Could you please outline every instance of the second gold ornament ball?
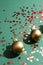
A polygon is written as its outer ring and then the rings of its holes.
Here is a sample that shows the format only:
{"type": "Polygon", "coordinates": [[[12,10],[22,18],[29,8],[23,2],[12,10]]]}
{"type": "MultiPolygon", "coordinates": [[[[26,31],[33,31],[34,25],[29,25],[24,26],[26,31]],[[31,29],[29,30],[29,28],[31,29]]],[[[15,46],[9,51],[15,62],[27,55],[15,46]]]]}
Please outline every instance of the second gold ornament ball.
{"type": "Polygon", "coordinates": [[[42,34],[40,30],[36,29],[33,29],[31,33],[31,38],[37,42],[40,40],[42,34]]]}

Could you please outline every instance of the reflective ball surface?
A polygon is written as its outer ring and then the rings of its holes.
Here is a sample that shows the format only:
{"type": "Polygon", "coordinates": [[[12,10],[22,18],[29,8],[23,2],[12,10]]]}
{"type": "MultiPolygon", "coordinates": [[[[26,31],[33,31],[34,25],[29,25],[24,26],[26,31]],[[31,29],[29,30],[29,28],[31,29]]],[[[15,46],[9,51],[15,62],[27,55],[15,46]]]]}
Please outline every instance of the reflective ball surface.
{"type": "Polygon", "coordinates": [[[24,44],[23,43],[19,41],[15,41],[12,46],[12,49],[14,53],[19,54],[22,52],[24,48],[24,44]]]}
{"type": "Polygon", "coordinates": [[[32,30],[31,34],[31,38],[36,41],[39,41],[40,39],[42,34],[40,30],[35,29],[33,30],[32,30]]]}

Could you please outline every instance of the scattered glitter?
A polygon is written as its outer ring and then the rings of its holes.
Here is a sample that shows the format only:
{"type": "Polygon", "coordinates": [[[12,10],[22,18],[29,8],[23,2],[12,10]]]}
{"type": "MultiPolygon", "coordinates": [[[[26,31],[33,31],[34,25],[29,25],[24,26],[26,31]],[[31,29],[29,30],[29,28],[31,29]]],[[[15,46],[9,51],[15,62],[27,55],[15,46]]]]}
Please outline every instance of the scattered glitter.
{"type": "Polygon", "coordinates": [[[4,57],[4,55],[2,54],[0,54],[0,57],[4,57]]]}
{"type": "Polygon", "coordinates": [[[35,25],[33,25],[32,30],[36,29],[35,25]]]}
{"type": "Polygon", "coordinates": [[[2,44],[3,48],[5,45],[3,42],[2,44]]]}
{"type": "Polygon", "coordinates": [[[33,57],[35,56],[32,56],[28,58],[32,59],[35,58],[33,57]]]}
{"type": "Polygon", "coordinates": [[[10,41],[8,44],[10,45],[10,41]]]}
{"type": "Polygon", "coordinates": [[[41,50],[41,56],[43,56],[43,47],[41,50]]]}
{"type": "Polygon", "coordinates": [[[4,39],[4,37],[1,38],[4,39]]]}
{"type": "Polygon", "coordinates": [[[39,52],[39,50],[36,50],[36,52],[39,52]]]}
{"type": "Polygon", "coordinates": [[[19,40],[15,38],[14,38],[13,42],[14,40],[14,42],[19,40]]]}
{"type": "Polygon", "coordinates": [[[32,49],[36,51],[36,47],[35,47],[32,49]]]}
{"type": "Polygon", "coordinates": [[[14,64],[14,61],[9,60],[7,63],[8,64],[14,64]]]}
{"type": "Polygon", "coordinates": [[[4,51],[4,48],[2,48],[2,51],[4,51]]]}
{"type": "Polygon", "coordinates": [[[42,39],[43,41],[43,38],[42,39]]]}
{"type": "Polygon", "coordinates": [[[31,32],[31,29],[28,30],[31,32]]]}
{"type": "Polygon", "coordinates": [[[31,63],[33,60],[30,60],[31,63]]]}
{"type": "Polygon", "coordinates": [[[38,18],[38,16],[35,17],[38,18]]]}
{"type": "Polygon", "coordinates": [[[6,63],[2,64],[5,65],[6,65],[6,63]]]}
{"type": "Polygon", "coordinates": [[[24,56],[25,55],[28,55],[27,51],[23,51],[24,56]]]}
{"type": "Polygon", "coordinates": [[[30,40],[27,41],[30,42],[30,40]]]}
{"type": "Polygon", "coordinates": [[[23,39],[22,34],[22,32],[19,32],[20,37],[21,41],[23,39]]]}
{"type": "Polygon", "coordinates": [[[31,59],[27,58],[27,62],[28,61],[31,59]]]}
{"type": "Polygon", "coordinates": [[[4,12],[7,10],[3,9],[3,13],[4,12]]]}
{"type": "Polygon", "coordinates": [[[35,7],[35,4],[33,4],[33,7],[35,7]]]}
{"type": "Polygon", "coordinates": [[[24,37],[23,40],[26,40],[28,38],[24,37]]]}
{"type": "Polygon", "coordinates": [[[3,40],[3,38],[1,41],[2,43],[6,41],[7,40],[3,40]]]}
{"type": "Polygon", "coordinates": [[[30,32],[28,32],[28,35],[30,35],[30,32]]]}
{"type": "Polygon", "coordinates": [[[36,57],[36,61],[39,61],[38,57],[37,59],[36,57]]]}
{"type": "Polygon", "coordinates": [[[25,50],[25,48],[23,48],[22,51],[23,53],[25,50]]]}
{"type": "Polygon", "coordinates": [[[38,52],[41,54],[41,51],[38,52]]]}
{"type": "Polygon", "coordinates": [[[40,24],[42,22],[40,19],[40,24]]]}
{"type": "Polygon", "coordinates": [[[41,50],[43,47],[40,47],[41,50]]]}
{"type": "Polygon", "coordinates": [[[34,44],[34,47],[38,47],[38,44],[34,44]]]}
{"type": "Polygon", "coordinates": [[[12,29],[11,25],[9,28],[12,29]]]}
{"type": "Polygon", "coordinates": [[[1,35],[3,33],[1,32],[0,32],[1,35]]]}
{"type": "Polygon", "coordinates": [[[20,64],[24,65],[28,65],[27,64],[26,62],[20,62],[20,64]]]}
{"type": "Polygon", "coordinates": [[[25,36],[28,37],[28,35],[25,36]]]}
{"type": "Polygon", "coordinates": [[[32,51],[31,54],[37,53],[36,52],[36,51],[32,51]]]}
{"type": "Polygon", "coordinates": [[[19,61],[21,58],[22,57],[18,57],[19,61]]]}

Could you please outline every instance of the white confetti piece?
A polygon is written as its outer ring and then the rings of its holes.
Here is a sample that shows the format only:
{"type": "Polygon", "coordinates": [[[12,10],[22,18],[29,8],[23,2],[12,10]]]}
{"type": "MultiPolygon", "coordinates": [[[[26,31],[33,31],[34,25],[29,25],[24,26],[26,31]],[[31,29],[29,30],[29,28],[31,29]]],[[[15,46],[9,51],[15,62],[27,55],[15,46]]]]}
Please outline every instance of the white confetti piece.
{"type": "Polygon", "coordinates": [[[32,59],[35,58],[33,57],[35,56],[32,56],[28,58],[32,59]]]}
{"type": "Polygon", "coordinates": [[[39,48],[42,49],[42,47],[39,48]]]}
{"type": "Polygon", "coordinates": [[[39,50],[36,50],[36,52],[39,52],[39,50]]]}
{"type": "Polygon", "coordinates": [[[28,30],[31,32],[31,29],[28,30]]]}
{"type": "Polygon", "coordinates": [[[41,51],[38,52],[41,53],[41,51]]]}
{"type": "Polygon", "coordinates": [[[43,41],[43,38],[42,39],[43,41]]]}
{"type": "Polygon", "coordinates": [[[33,49],[35,52],[37,48],[33,48],[33,49]]]}
{"type": "Polygon", "coordinates": [[[25,36],[28,37],[28,35],[25,36]]]}
{"type": "Polygon", "coordinates": [[[27,41],[30,42],[30,40],[27,41]]]}
{"type": "Polygon", "coordinates": [[[33,54],[33,52],[30,53],[33,54]]]}
{"type": "Polygon", "coordinates": [[[27,51],[23,51],[24,56],[25,55],[28,55],[27,51]]]}
{"type": "Polygon", "coordinates": [[[32,51],[31,54],[37,53],[36,52],[36,51],[32,51]]]}
{"type": "Polygon", "coordinates": [[[28,32],[28,35],[30,35],[30,32],[28,32]]]}
{"type": "Polygon", "coordinates": [[[40,24],[42,22],[40,19],[40,24]]]}
{"type": "Polygon", "coordinates": [[[30,60],[31,63],[33,60],[30,60]]]}
{"type": "Polygon", "coordinates": [[[28,61],[31,59],[27,58],[27,62],[28,61]]]}
{"type": "Polygon", "coordinates": [[[43,55],[43,47],[40,47],[41,51],[40,52],[42,57],[43,55]]]}
{"type": "Polygon", "coordinates": [[[38,18],[38,16],[35,17],[38,18]]]}
{"type": "Polygon", "coordinates": [[[37,59],[36,57],[36,61],[39,61],[38,57],[37,59]]]}
{"type": "Polygon", "coordinates": [[[31,27],[30,25],[29,27],[31,27]]]}

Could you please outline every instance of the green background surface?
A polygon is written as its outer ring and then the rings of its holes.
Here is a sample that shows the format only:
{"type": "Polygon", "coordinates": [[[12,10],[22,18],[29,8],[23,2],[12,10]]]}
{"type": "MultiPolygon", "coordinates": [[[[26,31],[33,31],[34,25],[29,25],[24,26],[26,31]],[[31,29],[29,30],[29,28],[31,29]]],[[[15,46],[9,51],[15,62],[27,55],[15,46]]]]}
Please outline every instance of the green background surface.
{"type": "MultiPolygon", "coordinates": [[[[1,21],[0,26],[0,31],[2,31],[2,34],[0,34],[0,40],[2,40],[2,38],[3,36],[6,41],[2,43],[1,41],[0,43],[0,54],[3,54],[6,49],[6,46],[9,45],[8,43],[10,43],[11,46],[13,42],[14,37],[15,38],[18,38],[16,39],[20,40],[20,35],[18,35],[15,37],[13,33],[9,31],[11,30],[9,27],[12,26],[12,29],[14,29],[14,33],[15,31],[17,35],[20,31],[21,32],[25,32],[23,31],[27,30],[26,28],[23,28],[19,29],[20,25],[17,23],[16,22],[17,25],[15,27],[11,25],[15,24],[14,22],[10,23],[10,22],[4,22],[7,17],[7,21],[9,20],[13,21],[11,20],[17,20],[16,17],[12,17],[13,13],[16,12],[20,11],[21,13],[20,7],[24,7],[22,6],[27,7],[28,5],[29,9],[28,9],[30,12],[30,16],[31,14],[31,8],[33,8],[33,10],[38,9],[35,11],[41,11],[39,10],[43,9],[43,0],[0,0],[0,23],[1,21]],[[35,4],[35,7],[33,7],[33,4],[35,4]],[[2,46],[2,44],[5,44],[5,46],[2,46]],[[4,51],[2,51],[2,48],[4,48],[4,51]],[[5,12],[2,11],[5,9],[5,12]],[[11,39],[12,36],[13,39],[11,39]],[[17,31],[16,29],[17,27],[17,31]]],[[[25,49],[28,53],[28,56],[23,55],[22,52],[19,56],[22,58],[19,60],[18,61],[18,57],[14,58],[12,58],[0,57],[0,65],[4,65],[5,62],[6,64],[7,65],[9,65],[7,63],[9,59],[10,60],[14,61],[14,64],[10,64],[12,65],[23,65],[18,62],[26,62],[27,64],[28,65],[39,65],[39,64],[43,65],[42,60],[43,62],[43,56],[39,55],[41,54],[35,53],[34,52],[34,56],[37,58],[39,58],[39,59],[38,63],[36,60],[33,60],[33,62],[30,62],[26,60],[26,59],[33,50],[32,49],[30,46],[30,45],[24,43],[25,47],[25,49]]],[[[43,42],[42,38],[43,38],[43,33],[42,36],[41,40],[38,42],[39,46],[37,48],[39,51],[41,46],[42,48],[43,46],[43,42]]],[[[24,17],[20,15],[20,16],[17,17],[22,19],[20,20],[22,25],[26,24],[25,23],[25,21],[26,17],[24,17]]],[[[43,25],[43,22],[41,22],[40,24],[39,19],[35,19],[36,23],[36,28],[38,28],[38,24],[39,24],[43,25]]],[[[28,22],[27,26],[31,26],[29,22],[28,22]]],[[[27,34],[30,30],[28,27],[28,31],[26,31],[27,34]]],[[[36,16],[41,16],[37,14],[36,16]]],[[[21,40],[22,42],[24,41],[22,40],[21,40]]],[[[28,15],[28,14],[27,13],[27,15],[28,15]]]]}

